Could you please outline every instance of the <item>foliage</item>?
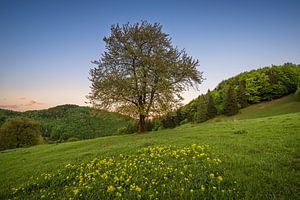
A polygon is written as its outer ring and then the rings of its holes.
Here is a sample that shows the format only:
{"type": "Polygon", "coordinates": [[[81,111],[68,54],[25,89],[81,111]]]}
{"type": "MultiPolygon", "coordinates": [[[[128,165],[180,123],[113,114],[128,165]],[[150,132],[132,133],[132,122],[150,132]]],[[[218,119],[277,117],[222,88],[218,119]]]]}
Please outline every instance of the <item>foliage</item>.
{"type": "Polygon", "coordinates": [[[41,133],[40,129],[40,125],[39,123],[28,118],[20,117],[14,117],[16,118],[11,118],[5,121],[5,123],[1,126],[0,135],[0,149],[6,149],[24,147],[35,145],[39,143],[40,141],[41,133]]]}
{"type": "Polygon", "coordinates": [[[207,106],[207,117],[210,119],[216,116],[217,115],[217,111],[213,97],[211,94],[210,90],[208,90],[207,95],[206,93],[208,101],[207,106]]]}
{"type": "Polygon", "coordinates": [[[140,126],[139,131],[144,133],[145,129],[145,119],[150,115],[155,115],[165,113],[173,108],[182,99],[180,93],[185,90],[190,86],[196,85],[202,83],[202,74],[197,70],[198,60],[195,60],[183,50],[179,50],[172,45],[170,36],[162,32],[162,26],[157,23],[151,24],[145,21],[140,22],[142,23],[126,24],[122,26],[114,25],[111,28],[111,35],[103,39],[106,45],[106,50],[99,61],[94,61],[98,66],[90,71],[92,85],[89,97],[91,103],[95,106],[105,110],[115,109],[120,112],[131,116],[138,117],[140,126]]]}
{"type": "Polygon", "coordinates": [[[153,119],[153,131],[157,131],[163,129],[163,124],[161,120],[157,118],[153,119]]]}
{"type": "Polygon", "coordinates": [[[228,181],[224,175],[220,166],[222,162],[219,158],[214,157],[210,154],[208,145],[194,145],[181,148],[168,146],[156,146],[146,147],[138,150],[137,154],[131,155],[122,155],[100,159],[96,158],[90,161],[77,164],[66,164],[64,168],[52,173],[45,173],[39,176],[34,176],[26,183],[18,188],[12,188],[13,198],[16,199],[55,199],[59,198],[72,199],[173,199],[186,199],[190,198],[199,199],[208,198],[206,199],[233,198],[237,197],[237,193],[234,182],[228,181]]]}
{"type": "Polygon", "coordinates": [[[239,83],[238,101],[239,102],[240,108],[244,108],[248,106],[248,102],[246,94],[246,82],[243,78],[243,80],[240,80],[239,83]]]}
{"type": "Polygon", "coordinates": [[[299,84],[297,89],[295,93],[295,97],[300,101],[300,84],[299,84]]]}
{"type": "MultiPolygon", "coordinates": [[[[236,95],[239,108],[245,108],[249,105],[265,101],[268,101],[279,98],[292,93],[296,91],[300,75],[300,65],[296,65],[291,63],[286,63],[281,66],[274,66],[261,68],[247,72],[244,72],[221,82],[218,85],[213,91],[209,92],[214,100],[215,106],[218,114],[225,114],[226,112],[225,107],[228,88],[231,87],[236,95]]],[[[197,100],[196,98],[186,105],[178,109],[182,121],[193,122],[202,122],[205,117],[200,117],[199,110],[203,113],[203,110],[209,105],[204,104],[202,100],[198,101],[200,95],[197,100]]]]}
{"type": "Polygon", "coordinates": [[[234,115],[238,113],[238,104],[237,100],[236,95],[232,87],[230,85],[229,88],[228,88],[224,104],[224,114],[226,115],[230,115],[228,116],[234,115]]]}
{"type": "Polygon", "coordinates": [[[125,127],[133,121],[131,118],[121,115],[117,113],[111,113],[92,109],[88,107],[82,107],[75,105],[61,105],[63,106],[58,106],[44,110],[37,111],[17,112],[12,112],[0,109],[0,119],[6,120],[14,116],[22,116],[30,118],[40,122],[41,123],[42,135],[47,142],[56,141],[61,142],[66,141],[70,138],[74,137],[79,139],[79,140],[105,136],[112,135],[121,127],[125,127]]]}
{"type": "Polygon", "coordinates": [[[193,122],[197,122],[198,123],[206,121],[208,118],[208,100],[206,95],[200,95],[197,100],[198,100],[197,112],[194,115],[194,117],[193,122]]]}
{"type": "Polygon", "coordinates": [[[138,132],[138,123],[135,121],[134,121],[130,123],[125,127],[121,127],[123,128],[118,129],[117,134],[116,132],[117,135],[130,134],[138,132]]]}

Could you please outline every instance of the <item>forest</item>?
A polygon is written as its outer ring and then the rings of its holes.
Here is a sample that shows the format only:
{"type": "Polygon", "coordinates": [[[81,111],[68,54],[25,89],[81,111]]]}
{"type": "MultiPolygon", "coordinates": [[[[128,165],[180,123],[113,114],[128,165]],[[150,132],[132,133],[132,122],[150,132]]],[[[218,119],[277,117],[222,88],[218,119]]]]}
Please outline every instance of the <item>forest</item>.
{"type": "Polygon", "coordinates": [[[187,104],[181,107],[177,110],[159,118],[161,122],[160,125],[164,128],[171,128],[187,122],[198,123],[203,122],[218,115],[234,115],[238,113],[240,109],[256,103],[273,100],[292,93],[299,93],[300,65],[290,63],[286,63],[280,66],[273,65],[270,67],[264,67],[254,70],[248,72],[244,72],[219,83],[217,87],[213,90],[201,95],[187,104]]]}

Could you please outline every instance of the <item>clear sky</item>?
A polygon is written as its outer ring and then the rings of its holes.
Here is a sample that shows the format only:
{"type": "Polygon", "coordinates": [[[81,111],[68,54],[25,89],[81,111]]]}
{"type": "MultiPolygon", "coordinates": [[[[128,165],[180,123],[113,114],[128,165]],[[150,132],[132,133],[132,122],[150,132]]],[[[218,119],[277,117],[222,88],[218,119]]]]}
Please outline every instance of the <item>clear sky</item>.
{"type": "Polygon", "coordinates": [[[89,69],[94,67],[89,61],[99,59],[104,50],[103,36],[109,36],[111,24],[123,24],[128,22],[133,23],[145,20],[152,23],[157,21],[163,25],[163,31],[169,34],[172,38],[173,44],[181,49],[185,48],[189,55],[200,60],[199,70],[204,72],[205,80],[198,91],[190,91],[184,94],[185,103],[209,89],[213,89],[220,81],[244,71],[264,66],[277,65],[287,62],[300,63],[300,1],[294,0],[272,0],[268,1],[262,0],[227,0],[221,1],[210,0],[202,1],[176,0],[172,1],[162,0],[112,0],[108,1],[42,0],[33,1],[29,0],[0,0],[0,107],[15,110],[25,110],[46,108],[62,104],[72,104],[85,105],[86,97],[89,92],[89,69]]]}

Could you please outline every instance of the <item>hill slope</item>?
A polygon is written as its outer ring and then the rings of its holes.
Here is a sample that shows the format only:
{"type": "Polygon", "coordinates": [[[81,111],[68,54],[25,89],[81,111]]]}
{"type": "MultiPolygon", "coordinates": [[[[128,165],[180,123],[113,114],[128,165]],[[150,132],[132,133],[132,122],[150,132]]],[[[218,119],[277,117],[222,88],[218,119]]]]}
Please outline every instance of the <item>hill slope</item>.
{"type": "MultiPolygon", "coordinates": [[[[285,63],[284,65],[278,66],[273,65],[270,67],[265,67],[241,73],[219,83],[217,87],[213,90],[201,95],[186,105],[180,108],[176,113],[170,115],[176,116],[178,122],[184,121],[197,123],[206,121],[214,116],[215,116],[215,108],[219,115],[223,114],[228,116],[236,113],[240,109],[255,104],[280,98],[287,95],[294,93],[297,89],[299,83],[300,69],[300,65],[297,65],[289,63],[285,63]],[[214,108],[212,113],[208,114],[208,103],[210,103],[210,108],[214,108]]],[[[178,126],[181,123],[177,123],[178,126]]],[[[276,112],[280,112],[273,110],[276,112]]]]}
{"type": "Polygon", "coordinates": [[[50,144],[37,146],[29,148],[16,149],[0,152],[0,197],[6,198],[11,195],[10,188],[18,186],[25,182],[34,174],[34,175],[59,169],[69,163],[85,162],[96,158],[102,158],[106,156],[135,153],[142,147],[156,145],[170,145],[182,146],[194,144],[210,144],[212,153],[220,156],[223,161],[222,166],[227,179],[237,181],[236,190],[239,191],[240,198],[261,199],[298,199],[300,188],[299,182],[300,178],[300,150],[299,146],[300,140],[300,112],[270,117],[253,119],[219,122],[217,123],[213,122],[196,125],[187,124],[174,129],[153,132],[146,134],[138,134],[118,136],[112,136],[82,141],[59,144],[50,144]]]}
{"type": "Polygon", "coordinates": [[[58,106],[44,110],[31,111],[23,112],[17,112],[0,109],[0,126],[8,118],[18,116],[28,117],[41,122],[43,137],[51,141],[61,141],[66,140],[70,138],[85,139],[89,139],[104,136],[111,135],[115,133],[118,129],[126,126],[131,123],[132,119],[124,116],[117,113],[101,112],[88,107],[82,107],[75,105],[61,105],[63,106],[58,106]]]}
{"type": "Polygon", "coordinates": [[[240,110],[239,113],[233,116],[219,116],[212,120],[217,120],[238,119],[251,119],[265,117],[273,116],[278,115],[292,113],[300,112],[300,101],[296,98],[294,94],[290,94],[292,95],[285,96],[275,100],[263,102],[256,104],[254,104],[240,110]]]}

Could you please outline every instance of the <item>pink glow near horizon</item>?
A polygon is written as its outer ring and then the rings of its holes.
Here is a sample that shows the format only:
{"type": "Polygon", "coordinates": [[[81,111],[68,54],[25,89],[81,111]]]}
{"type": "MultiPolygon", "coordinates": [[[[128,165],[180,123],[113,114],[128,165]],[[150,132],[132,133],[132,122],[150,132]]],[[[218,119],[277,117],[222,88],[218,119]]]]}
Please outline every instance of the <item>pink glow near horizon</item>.
{"type": "Polygon", "coordinates": [[[20,97],[13,101],[9,100],[6,98],[0,99],[0,108],[5,109],[17,111],[38,110],[43,109],[50,107],[47,104],[47,103],[30,99],[29,99],[25,97],[20,97]]]}

